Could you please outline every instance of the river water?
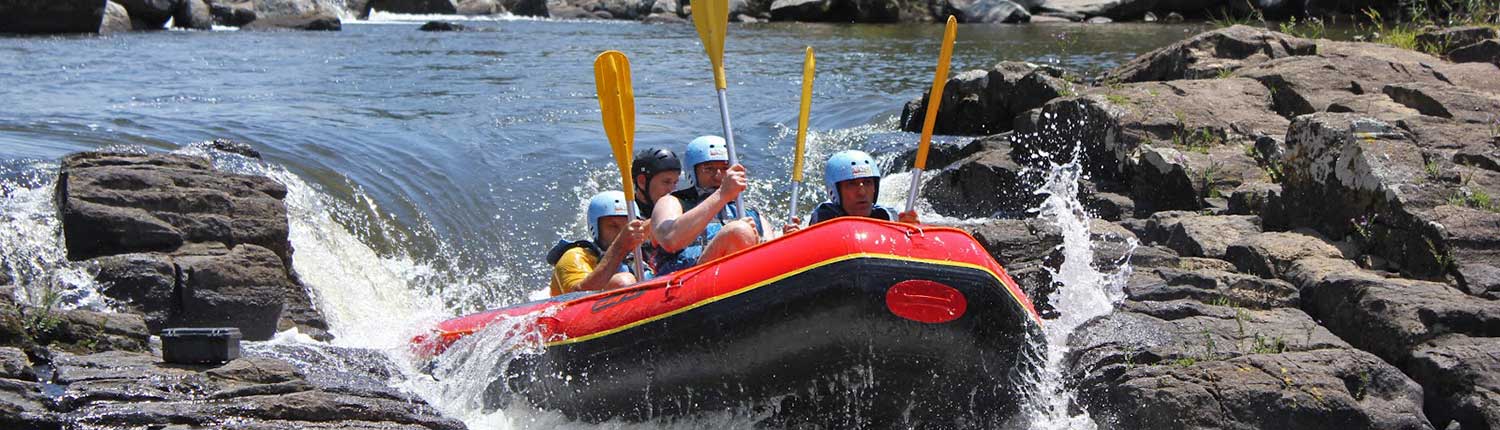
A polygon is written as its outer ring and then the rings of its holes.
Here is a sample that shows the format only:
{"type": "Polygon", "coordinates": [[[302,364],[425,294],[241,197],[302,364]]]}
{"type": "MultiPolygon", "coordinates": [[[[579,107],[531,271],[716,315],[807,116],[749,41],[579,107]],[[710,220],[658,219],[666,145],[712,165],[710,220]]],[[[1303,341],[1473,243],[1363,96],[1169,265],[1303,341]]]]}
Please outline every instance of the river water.
{"type": "MultiPolygon", "coordinates": [[[[599,190],[619,187],[595,98],[591,60],[604,49],[620,49],[631,57],[637,108],[637,147],[664,146],[680,151],[693,136],[721,131],[706,59],[692,26],[615,22],[508,19],[466,21],[474,32],[428,33],[416,31],[417,17],[378,15],[375,21],[347,22],[342,32],[169,31],[98,36],[0,37],[0,263],[23,285],[49,285],[63,290],[69,307],[109,308],[88,280],[87,268],[64,260],[50,194],[59,156],[85,150],[175,151],[210,156],[225,170],[266,175],[287,184],[295,269],[312,290],[342,345],[395,350],[424,324],[459,314],[524,301],[546,287],[545,252],[559,237],[583,235],[582,200],[599,190]],[[247,143],[263,153],[264,162],[208,151],[191,144],[216,137],[247,143]]],[[[935,25],[777,24],[732,25],[725,55],[738,150],[756,182],[746,200],[770,213],[786,212],[803,46],[813,46],[819,56],[802,209],[821,198],[821,161],[827,154],[852,147],[889,157],[916,144],[916,135],[896,130],[901,106],[929,86],[942,27],[935,25]]],[[[982,69],[1004,59],[1048,63],[1088,74],[1195,33],[1198,27],[1146,24],[960,26],[952,70],[982,69]]],[[[551,427],[561,419],[539,411],[477,411],[473,389],[414,379],[400,383],[477,428],[551,427]]],[[[900,200],[903,182],[889,177],[881,200],[900,200]]],[[[289,332],[281,341],[299,341],[289,332]]]]}

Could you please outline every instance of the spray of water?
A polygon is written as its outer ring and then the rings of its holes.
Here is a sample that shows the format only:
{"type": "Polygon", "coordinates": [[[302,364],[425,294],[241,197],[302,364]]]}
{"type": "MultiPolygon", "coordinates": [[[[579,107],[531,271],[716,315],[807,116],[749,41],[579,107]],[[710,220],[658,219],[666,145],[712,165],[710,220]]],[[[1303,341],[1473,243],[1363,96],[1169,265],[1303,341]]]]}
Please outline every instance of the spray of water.
{"type": "Polygon", "coordinates": [[[1052,221],[1062,233],[1063,242],[1060,246],[1064,259],[1059,268],[1051,270],[1057,289],[1048,298],[1060,316],[1044,326],[1045,350],[1033,351],[1034,371],[1024,387],[1027,399],[1022,411],[1030,428],[1035,430],[1092,429],[1097,427],[1086,412],[1071,413],[1074,394],[1067,386],[1066,356],[1069,352],[1068,339],[1077,328],[1089,320],[1109,313],[1124,296],[1123,287],[1130,274],[1129,251],[1117,270],[1106,272],[1093,265],[1094,259],[1088,213],[1077,197],[1081,172],[1079,152],[1075,151],[1072,163],[1051,167],[1045,183],[1037,192],[1047,196],[1038,209],[1039,218],[1052,221]]]}
{"type": "Polygon", "coordinates": [[[99,291],[88,264],[76,263],[68,260],[54,198],[58,166],[55,162],[23,161],[5,167],[5,176],[0,178],[0,251],[0,271],[6,274],[18,288],[14,291],[17,300],[33,305],[66,309],[109,310],[111,305],[99,291]]]}

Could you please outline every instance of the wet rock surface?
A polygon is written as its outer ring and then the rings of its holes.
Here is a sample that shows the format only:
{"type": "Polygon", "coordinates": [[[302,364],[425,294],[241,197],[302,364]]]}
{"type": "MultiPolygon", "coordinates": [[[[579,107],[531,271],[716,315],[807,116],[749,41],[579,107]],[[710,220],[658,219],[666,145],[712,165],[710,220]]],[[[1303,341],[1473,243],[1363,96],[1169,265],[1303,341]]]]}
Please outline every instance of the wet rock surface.
{"type": "MultiPolygon", "coordinates": [[[[1459,63],[1452,53],[1494,39],[1486,28],[1447,31],[1447,58],[1375,44],[1304,39],[1262,29],[1238,26],[1207,32],[1137,58],[1064,95],[1018,112],[979,91],[1001,82],[1017,82],[1031,70],[998,67],[990,74],[967,73],[950,81],[938,123],[948,132],[992,134],[933,153],[940,162],[923,192],[935,210],[1002,218],[966,227],[1011,273],[1047,319],[1059,315],[1047,295],[1056,290],[1052,271],[1063,257],[1055,228],[1027,213],[998,210],[993,202],[1036,191],[1041,180],[1017,174],[1077,160],[1088,175],[1078,197],[1115,222],[1093,221],[1093,267],[1106,272],[1130,264],[1116,310],[1074,331],[1067,367],[1082,408],[1109,428],[1499,428],[1495,342],[1500,336],[1500,155],[1494,112],[1500,111],[1500,69],[1486,62],[1459,63]],[[1012,117],[1013,129],[998,135],[996,123],[1012,117]]],[[[913,101],[904,116],[909,124],[921,101],[913,101]]]]}
{"type": "Polygon", "coordinates": [[[143,315],[152,333],[167,327],[237,327],[251,340],[269,338],[276,330],[297,326],[318,336],[327,328],[289,269],[292,256],[284,203],[285,187],[267,178],[228,174],[214,170],[206,159],[170,154],[143,155],[81,152],[64,159],[57,192],[70,259],[93,261],[106,295],[121,301],[126,310],[143,315]]]}

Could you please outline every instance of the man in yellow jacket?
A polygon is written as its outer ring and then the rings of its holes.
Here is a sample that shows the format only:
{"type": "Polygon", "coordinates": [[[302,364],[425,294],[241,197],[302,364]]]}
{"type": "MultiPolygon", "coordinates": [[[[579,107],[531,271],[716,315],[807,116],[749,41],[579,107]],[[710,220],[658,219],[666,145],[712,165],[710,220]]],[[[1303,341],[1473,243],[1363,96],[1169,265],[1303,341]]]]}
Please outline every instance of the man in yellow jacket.
{"type": "MultiPolygon", "coordinates": [[[[644,220],[629,220],[625,204],[630,204],[621,191],[608,191],[597,194],[590,199],[587,215],[592,240],[560,241],[547,255],[547,262],[553,265],[553,274],[549,287],[552,297],[572,292],[614,289],[634,284],[638,281],[630,270],[629,258],[634,250],[649,238],[648,222],[644,220]]],[[[648,279],[652,276],[649,271],[643,275],[648,279]]]]}

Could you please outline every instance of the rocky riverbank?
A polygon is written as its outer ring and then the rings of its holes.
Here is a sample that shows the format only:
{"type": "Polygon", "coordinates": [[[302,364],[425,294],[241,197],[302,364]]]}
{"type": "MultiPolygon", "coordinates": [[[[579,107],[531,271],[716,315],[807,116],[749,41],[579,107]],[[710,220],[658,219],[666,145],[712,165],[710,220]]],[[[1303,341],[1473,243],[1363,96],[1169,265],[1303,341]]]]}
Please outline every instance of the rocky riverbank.
{"type": "MultiPolygon", "coordinates": [[[[1048,67],[1013,62],[957,74],[947,82],[938,119],[939,133],[987,135],[965,144],[936,149],[934,176],[921,191],[939,212],[961,216],[1017,217],[1037,202],[1038,174],[1077,155],[1088,176],[1081,197],[1099,219],[1093,226],[1097,267],[1116,268],[1127,254],[1134,269],[1115,312],[1086,324],[1073,335],[1067,367],[1081,407],[1107,428],[1143,429],[1232,428],[1319,428],[1500,429],[1500,238],[1500,57],[1436,56],[1374,44],[1304,39],[1259,28],[1235,26],[1198,35],[1142,56],[1088,83],[1048,67]]],[[[1002,219],[969,228],[1041,303],[1053,288],[1047,267],[1058,267],[1061,238],[1034,219],[1002,219]]],[[[1463,50],[1496,43],[1494,29],[1471,27],[1434,34],[1478,34],[1463,50]]],[[[919,127],[926,97],[909,102],[902,122],[909,131],[919,127]]]]}
{"type": "MultiPolygon", "coordinates": [[[[407,14],[510,15],[562,19],[638,20],[655,23],[688,23],[692,10],[688,0],[175,0],[14,0],[0,3],[0,33],[110,33],[123,31],[163,29],[169,21],[176,28],[208,29],[215,25],[248,29],[341,30],[341,17],[367,18],[373,10],[407,14]]],[[[1354,23],[1372,12],[1387,18],[1410,17],[1415,9],[1436,15],[1473,13],[1441,1],[1355,0],[1258,1],[1208,0],[1182,1],[1132,0],[730,0],[730,20],[737,22],[784,21],[858,23],[933,22],[953,16],[963,23],[1083,22],[1096,24],[1116,21],[1175,22],[1192,19],[1336,18],[1354,23]]],[[[1494,14],[1493,6],[1480,11],[1494,14]]]]}
{"type": "MultiPolygon", "coordinates": [[[[289,239],[284,186],[264,177],[231,174],[216,170],[206,159],[182,155],[87,152],[64,157],[57,182],[56,194],[68,258],[91,268],[104,294],[118,304],[118,314],[54,309],[53,295],[34,285],[21,296],[13,287],[0,287],[0,412],[0,426],[8,429],[127,428],[175,426],[258,429],[287,428],[368,428],[463,429],[463,423],[442,416],[420,399],[389,387],[401,371],[381,352],[329,347],[317,352],[294,344],[262,344],[246,351],[242,358],[218,365],[181,365],[162,362],[161,345],[150,338],[167,327],[236,327],[250,340],[264,340],[291,328],[320,339],[330,339],[326,323],[290,266],[293,252],[289,239]]],[[[225,140],[206,145],[247,157],[259,157],[255,150],[225,140]]]]}

